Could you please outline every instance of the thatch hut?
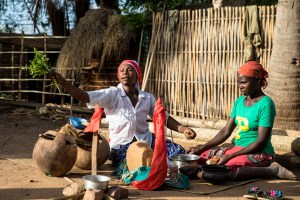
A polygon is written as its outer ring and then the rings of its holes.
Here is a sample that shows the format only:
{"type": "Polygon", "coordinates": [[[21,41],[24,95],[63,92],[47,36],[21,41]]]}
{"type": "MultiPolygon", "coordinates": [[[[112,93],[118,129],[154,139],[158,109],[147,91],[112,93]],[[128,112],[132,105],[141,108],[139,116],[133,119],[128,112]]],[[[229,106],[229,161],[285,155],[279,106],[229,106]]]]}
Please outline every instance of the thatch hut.
{"type": "MultiPolygon", "coordinates": [[[[103,9],[92,10],[88,11],[84,17],[80,19],[78,26],[74,29],[62,48],[61,53],[57,61],[56,70],[68,79],[72,79],[76,84],[81,86],[84,90],[93,90],[103,88],[112,85],[116,85],[117,80],[116,75],[116,69],[122,58],[133,59],[136,58],[138,51],[130,51],[133,53],[129,53],[131,43],[133,35],[129,29],[121,20],[120,16],[115,14],[112,10],[101,8],[103,9]]],[[[135,46],[137,43],[132,44],[135,46]]]]}

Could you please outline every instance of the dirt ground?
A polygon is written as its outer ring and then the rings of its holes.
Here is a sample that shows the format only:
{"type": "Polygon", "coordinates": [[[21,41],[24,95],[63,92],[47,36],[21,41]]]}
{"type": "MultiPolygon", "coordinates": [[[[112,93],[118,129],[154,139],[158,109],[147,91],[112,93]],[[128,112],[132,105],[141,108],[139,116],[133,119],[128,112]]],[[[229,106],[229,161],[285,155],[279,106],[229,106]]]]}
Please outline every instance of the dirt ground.
{"type": "MultiPolygon", "coordinates": [[[[63,198],[62,189],[70,183],[63,177],[51,177],[47,176],[38,169],[32,158],[32,152],[35,144],[38,139],[38,135],[50,130],[58,129],[68,122],[69,112],[54,112],[50,115],[46,114],[36,117],[36,109],[4,105],[0,105],[0,200],[39,199],[59,199],[63,198]]],[[[231,200],[246,199],[241,196],[247,193],[248,189],[253,186],[258,186],[264,190],[277,189],[282,191],[286,199],[300,199],[300,182],[296,181],[278,180],[273,179],[267,180],[258,180],[247,183],[232,184],[221,186],[212,185],[200,180],[191,180],[191,190],[183,191],[177,191],[167,188],[160,191],[143,191],[134,189],[132,186],[126,186],[112,176],[114,180],[110,184],[125,187],[129,189],[129,199],[200,199],[204,200],[211,199],[224,199],[231,200]]],[[[73,169],[65,176],[81,184],[83,183],[82,176],[92,173],[88,170],[83,170],[73,167],[73,169]]],[[[114,169],[110,164],[108,160],[104,165],[99,168],[98,174],[110,175],[114,169]]],[[[179,143],[186,147],[192,144],[184,140],[180,139],[179,143]]],[[[300,176],[300,169],[292,169],[293,172],[300,176]]],[[[90,120],[90,115],[76,115],[90,120]]]]}

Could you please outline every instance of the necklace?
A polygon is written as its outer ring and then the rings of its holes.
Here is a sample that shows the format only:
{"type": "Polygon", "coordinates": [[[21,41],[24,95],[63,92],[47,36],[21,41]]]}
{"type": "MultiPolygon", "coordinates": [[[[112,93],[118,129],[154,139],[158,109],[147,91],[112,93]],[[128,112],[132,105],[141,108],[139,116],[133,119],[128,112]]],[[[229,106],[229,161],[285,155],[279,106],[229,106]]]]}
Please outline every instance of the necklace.
{"type": "Polygon", "coordinates": [[[132,98],[137,99],[138,97],[138,91],[137,90],[133,92],[128,91],[130,92],[125,91],[126,95],[130,98],[132,98]]]}

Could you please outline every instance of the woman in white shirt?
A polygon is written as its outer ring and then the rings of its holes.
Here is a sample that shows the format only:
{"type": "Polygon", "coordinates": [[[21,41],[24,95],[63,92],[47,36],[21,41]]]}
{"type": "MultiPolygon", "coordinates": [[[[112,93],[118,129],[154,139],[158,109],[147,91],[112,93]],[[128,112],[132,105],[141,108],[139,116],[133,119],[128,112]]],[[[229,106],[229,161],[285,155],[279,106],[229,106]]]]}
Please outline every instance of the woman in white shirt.
{"type": "MultiPolygon", "coordinates": [[[[68,82],[58,73],[54,73],[53,76],[58,83],[73,97],[83,102],[86,102],[88,107],[92,108],[97,104],[104,109],[105,114],[109,124],[111,156],[112,163],[116,165],[120,164],[125,158],[127,149],[132,142],[136,140],[142,140],[147,142],[154,150],[155,136],[149,130],[147,119],[148,114],[152,118],[156,101],[154,96],[151,94],[140,90],[139,87],[142,82],[142,73],[138,63],[133,60],[125,60],[119,65],[117,75],[120,82],[117,87],[110,87],[110,88],[86,92],[73,85],[68,82]]],[[[193,139],[196,137],[196,133],[191,129],[182,125],[167,113],[166,125],[170,129],[184,134],[187,139],[193,139]]],[[[186,153],[183,147],[168,140],[167,140],[168,157],[177,154],[186,153]]]]}

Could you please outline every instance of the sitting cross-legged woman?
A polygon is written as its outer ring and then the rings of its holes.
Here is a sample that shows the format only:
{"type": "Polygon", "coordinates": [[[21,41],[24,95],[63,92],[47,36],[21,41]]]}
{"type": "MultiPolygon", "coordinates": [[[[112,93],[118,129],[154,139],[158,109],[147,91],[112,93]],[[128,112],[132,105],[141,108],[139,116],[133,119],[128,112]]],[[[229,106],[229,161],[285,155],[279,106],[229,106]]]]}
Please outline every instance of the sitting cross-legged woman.
{"type": "MultiPolygon", "coordinates": [[[[277,177],[283,179],[297,180],[296,175],[279,164],[275,160],[275,153],[271,141],[273,124],[276,113],[274,102],[270,97],[264,94],[263,90],[267,85],[268,72],[258,62],[250,61],[240,67],[238,74],[238,80],[239,88],[243,95],[236,99],[230,116],[224,128],[221,129],[213,139],[201,146],[187,148],[187,152],[199,155],[201,164],[206,164],[207,161],[213,157],[219,158],[216,164],[230,166],[232,170],[227,171],[215,175],[215,179],[226,176],[228,180],[244,180],[258,178],[264,178],[277,177]],[[236,127],[237,128],[233,148],[223,148],[217,147],[230,137],[236,127]]],[[[205,172],[200,171],[197,176],[205,179],[205,172]]]]}

